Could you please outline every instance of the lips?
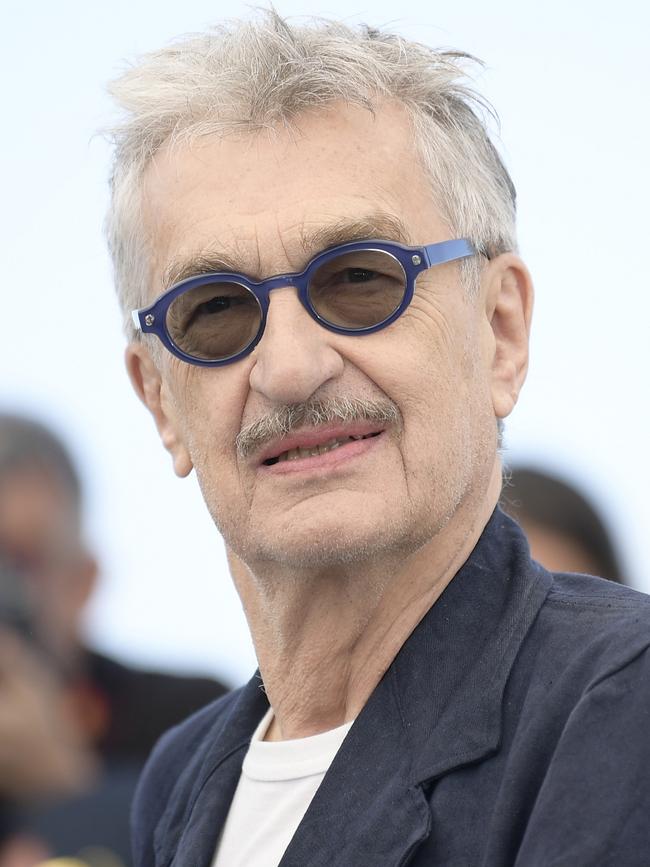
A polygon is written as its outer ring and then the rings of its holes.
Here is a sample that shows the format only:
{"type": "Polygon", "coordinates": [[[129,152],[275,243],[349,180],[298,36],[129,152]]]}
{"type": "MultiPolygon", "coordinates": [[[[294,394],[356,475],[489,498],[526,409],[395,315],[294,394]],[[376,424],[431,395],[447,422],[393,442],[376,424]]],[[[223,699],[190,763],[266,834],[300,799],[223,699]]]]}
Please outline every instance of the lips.
{"type": "Polygon", "coordinates": [[[373,429],[372,425],[366,422],[361,424],[329,426],[324,428],[306,430],[274,441],[267,446],[259,457],[259,464],[265,466],[271,466],[283,462],[320,456],[350,443],[375,437],[382,433],[383,429],[373,429]]]}
{"type": "Polygon", "coordinates": [[[295,460],[301,458],[315,457],[324,454],[337,448],[347,443],[379,436],[380,430],[366,435],[349,436],[334,438],[325,443],[309,447],[303,447],[299,446],[282,452],[276,457],[269,458],[264,461],[264,465],[269,466],[285,461],[295,460]]]}

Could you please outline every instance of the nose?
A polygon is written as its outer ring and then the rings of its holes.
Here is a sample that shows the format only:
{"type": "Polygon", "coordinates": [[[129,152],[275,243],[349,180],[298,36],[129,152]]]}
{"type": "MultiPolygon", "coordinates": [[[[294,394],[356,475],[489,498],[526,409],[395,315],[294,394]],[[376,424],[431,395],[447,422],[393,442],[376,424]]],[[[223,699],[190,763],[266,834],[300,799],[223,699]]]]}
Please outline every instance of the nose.
{"type": "Polygon", "coordinates": [[[304,309],[297,296],[297,290],[290,286],[272,290],[264,335],[254,351],[255,362],[250,373],[250,388],[274,404],[287,404],[305,402],[325,383],[341,375],[344,365],[343,359],[334,345],[336,336],[318,324],[304,309]]]}

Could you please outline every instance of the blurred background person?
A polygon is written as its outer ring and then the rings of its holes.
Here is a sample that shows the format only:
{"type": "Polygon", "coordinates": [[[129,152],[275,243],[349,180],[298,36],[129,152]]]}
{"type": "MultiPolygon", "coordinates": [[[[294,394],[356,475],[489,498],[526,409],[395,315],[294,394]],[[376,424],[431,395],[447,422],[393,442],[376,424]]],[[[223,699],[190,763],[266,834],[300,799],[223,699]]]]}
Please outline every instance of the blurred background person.
{"type": "Polygon", "coordinates": [[[82,487],[75,465],[62,443],[41,424],[24,417],[0,413],[0,867],[30,867],[49,856],[74,855],[98,846],[106,847],[96,864],[129,864],[128,814],[132,792],[142,766],[155,741],[163,731],[227,690],[216,680],[148,672],[130,668],[85,646],[80,633],[81,613],[97,581],[98,567],[82,536],[82,487]]]}
{"type": "Polygon", "coordinates": [[[585,573],[602,577],[622,584],[626,583],[615,543],[605,522],[594,504],[572,484],[540,469],[525,465],[509,468],[505,475],[506,480],[501,499],[501,507],[519,522],[528,538],[533,558],[552,571],[585,573]]]}

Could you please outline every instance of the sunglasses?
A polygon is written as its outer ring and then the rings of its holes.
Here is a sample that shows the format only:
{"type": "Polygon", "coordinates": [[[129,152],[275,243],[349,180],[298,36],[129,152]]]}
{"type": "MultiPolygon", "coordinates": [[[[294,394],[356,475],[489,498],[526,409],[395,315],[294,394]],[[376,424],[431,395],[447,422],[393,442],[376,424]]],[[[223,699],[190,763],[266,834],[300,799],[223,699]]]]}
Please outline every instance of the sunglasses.
{"type": "Polygon", "coordinates": [[[467,239],[456,239],[419,247],[407,246],[394,242],[372,240],[346,243],[332,247],[316,255],[302,272],[278,275],[257,282],[242,274],[227,272],[207,273],[185,279],[171,287],[150,306],[132,312],[135,327],[145,333],[155,334],[170,352],[186,363],[204,366],[218,366],[235,362],[251,352],[263,336],[269,305],[269,294],[273,289],[291,286],[297,288],[299,300],[309,315],[324,328],[339,334],[358,335],[373,333],[390,325],[406,310],[412,299],[417,276],[428,268],[478,254],[476,248],[467,239]]]}

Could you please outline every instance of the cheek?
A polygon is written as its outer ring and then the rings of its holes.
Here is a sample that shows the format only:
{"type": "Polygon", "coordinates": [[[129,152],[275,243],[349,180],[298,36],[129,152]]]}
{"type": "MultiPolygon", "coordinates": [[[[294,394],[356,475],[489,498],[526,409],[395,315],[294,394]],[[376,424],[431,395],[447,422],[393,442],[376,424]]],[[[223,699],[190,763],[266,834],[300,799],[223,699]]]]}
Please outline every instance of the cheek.
{"type": "Polygon", "coordinates": [[[465,290],[457,286],[455,304],[447,303],[444,308],[436,306],[437,297],[422,299],[414,312],[414,325],[419,334],[419,344],[427,347],[422,369],[443,399],[444,406],[455,412],[461,411],[479,395],[488,394],[489,384],[486,375],[489,369],[485,344],[484,319],[476,305],[461,295],[465,290]]]}
{"type": "Polygon", "coordinates": [[[186,420],[186,445],[199,480],[203,484],[206,479],[213,479],[216,485],[231,485],[231,478],[236,467],[234,447],[234,435],[230,426],[223,423],[228,417],[226,411],[221,412],[218,406],[203,407],[193,407],[186,420]]]}
{"type": "Polygon", "coordinates": [[[382,378],[380,382],[391,398],[397,402],[406,418],[408,410],[414,410],[418,416],[435,423],[436,418],[446,414],[455,404],[463,402],[469,384],[477,373],[477,356],[474,338],[466,322],[457,323],[435,311],[431,305],[420,303],[391,329],[387,329],[385,342],[374,356],[373,368],[382,378]]]}
{"type": "Polygon", "coordinates": [[[195,470],[202,492],[212,512],[217,506],[217,500],[232,498],[242,489],[242,481],[236,456],[235,439],[241,427],[241,421],[247,389],[239,370],[191,368],[177,378],[174,396],[182,438],[195,470]]]}
{"type": "Polygon", "coordinates": [[[219,430],[216,420],[210,425],[211,418],[206,416],[206,425],[202,430],[194,431],[190,439],[189,448],[198,484],[209,513],[219,530],[226,536],[226,528],[232,521],[236,525],[244,523],[250,506],[251,496],[245,486],[245,481],[239,472],[234,450],[231,446],[232,438],[226,436],[225,431],[219,430]]]}
{"type": "Polygon", "coordinates": [[[481,342],[478,337],[475,321],[467,317],[456,322],[444,317],[432,315],[431,309],[422,304],[390,337],[391,346],[386,346],[382,357],[395,359],[384,378],[382,386],[399,407],[404,420],[403,449],[405,458],[413,468],[420,462],[446,463],[452,459],[454,451],[463,451],[477,424],[483,424],[486,410],[492,407],[481,342]]]}
{"type": "Polygon", "coordinates": [[[181,437],[193,460],[202,463],[228,452],[228,447],[235,439],[232,430],[237,420],[237,396],[228,380],[227,369],[224,376],[219,368],[202,368],[174,360],[174,375],[170,379],[171,410],[181,437]]]}

